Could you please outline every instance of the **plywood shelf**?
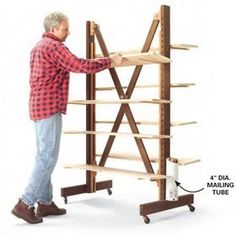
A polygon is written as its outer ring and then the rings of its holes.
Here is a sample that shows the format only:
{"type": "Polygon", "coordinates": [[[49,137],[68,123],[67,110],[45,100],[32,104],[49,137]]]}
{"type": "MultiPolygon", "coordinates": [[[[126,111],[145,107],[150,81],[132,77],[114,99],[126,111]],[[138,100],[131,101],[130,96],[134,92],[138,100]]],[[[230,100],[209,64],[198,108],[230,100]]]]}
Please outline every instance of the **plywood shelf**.
{"type": "Polygon", "coordinates": [[[95,165],[83,164],[67,164],[63,166],[66,168],[73,168],[91,171],[98,172],[106,172],[111,174],[115,174],[128,176],[140,179],[145,179],[154,180],[171,178],[171,177],[163,175],[142,172],[130,170],[120,169],[116,168],[104,167],[95,165]]]}
{"type": "MultiPolygon", "coordinates": [[[[198,46],[197,45],[189,44],[171,44],[170,47],[172,49],[186,50],[190,50],[194,48],[198,48],[198,46]]],[[[111,55],[117,53],[119,53],[121,55],[134,54],[141,53],[141,50],[135,49],[137,50],[133,49],[135,50],[117,50],[115,53],[114,51],[109,53],[111,55]]],[[[158,48],[150,48],[149,52],[154,52],[159,53],[160,49],[158,48]]],[[[103,54],[99,53],[97,55],[96,53],[96,58],[102,58],[103,56],[103,54]]]]}
{"type": "MultiPolygon", "coordinates": [[[[136,161],[142,161],[141,157],[140,156],[128,153],[110,153],[108,157],[108,158],[115,159],[125,160],[136,161]]],[[[158,161],[158,159],[152,156],[149,156],[150,161],[154,163],[157,163],[158,161]]],[[[103,155],[99,153],[95,155],[98,157],[99,158],[103,155]]]]}
{"type": "Polygon", "coordinates": [[[121,67],[139,65],[153,64],[160,63],[170,63],[171,61],[171,59],[167,57],[163,56],[158,53],[154,51],[151,52],[141,53],[123,54],[120,53],[123,59],[122,63],[120,64],[115,66],[113,65],[110,67],[121,67]]]}
{"type": "MultiPolygon", "coordinates": [[[[181,126],[196,124],[198,122],[194,121],[179,121],[175,122],[171,122],[171,125],[172,127],[181,126]]],[[[136,125],[159,125],[159,122],[153,121],[136,121],[136,125]]],[[[97,120],[96,123],[99,124],[114,124],[114,121],[108,120],[97,120]]],[[[121,124],[129,124],[128,121],[122,121],[121,124]]]]}
{"type": "MultiPolygon", "coordinates": [[[[186,88],[191,86],[195,86],[197,84],[193,83],[172,83],[171,86],[171,88],[186,88]]],[[[149,84],[145,85],[136,85],[135,89],[136,88],[156,88],[160,87],[159,85],[155,84],[149,84]]],[[[115,87],[113,86],[109,86],[111,87],[98,87],[97,86],[96,91],[104,91],[109,90],[107,91],[114,90],[115,90],[115,87]]],[[[129,87],[127,86],[122,86],[123,89],[127,89],[129,87]]]]}
{"type": "Polygon", "coordinates": [[[160,135],[144,134],[126,133],[117,133],[113,132],[97,131],[82,131],[72,130],[68,130],[63,132],[66,134],[84,134],[97,135],[101,135],[118,136],[122,136],[138,138],[145,139],[156,139],[171,138],[171,136],[169,135],[160,135]]]}
{"type": "MultiPolygon", "coordinates": [[[[114,159],[128,160],[133,161],[142,161],[141,157],[140,156],[128,153],[111,153],[110,155],[109,153],[109,158],[114,159]]],[[[178,160],[178,165],[180,166],[184,166],[192,164],[199,162],[200,162],[200,159],[194,158],[181,158],[171,157],[178,160]]],[[[150,161],[154,163],[158,163],[160,159],[153,156],[149,156],[150,161]]],[[[103,155],[101,154],[96,154],[97,157],[101,157],[103,155]]]]}
{"type": "Polygon", "coordinates": [[[69,104],[80,105],[84,105],[101,104],[123,104],[127,103],[128,104],[141,103],[158,104],[171,103],[171,101],[170,100],[158,99],[151,99],[147,100],[143,99],[118,99],[116,100],[72,100],[67,103],[69,104]]]}

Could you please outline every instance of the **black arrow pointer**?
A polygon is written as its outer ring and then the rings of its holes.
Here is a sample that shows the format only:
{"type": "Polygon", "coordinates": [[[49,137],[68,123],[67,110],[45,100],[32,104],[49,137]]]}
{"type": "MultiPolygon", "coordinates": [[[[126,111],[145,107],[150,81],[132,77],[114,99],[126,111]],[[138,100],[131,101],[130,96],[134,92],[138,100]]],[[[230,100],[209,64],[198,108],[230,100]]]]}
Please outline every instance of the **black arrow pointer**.
{"type": "Polygon", "coordinates": [[[190,191],[186,189],[181,186],[181,185],[182,184],[177,181],[175,181],[175,182],[177,186],[178,187],[179,187],[185,191],[190,193],[194,193],[202,191],[204,188],[202,188],[199,190],[194,191],[190,191]]]}

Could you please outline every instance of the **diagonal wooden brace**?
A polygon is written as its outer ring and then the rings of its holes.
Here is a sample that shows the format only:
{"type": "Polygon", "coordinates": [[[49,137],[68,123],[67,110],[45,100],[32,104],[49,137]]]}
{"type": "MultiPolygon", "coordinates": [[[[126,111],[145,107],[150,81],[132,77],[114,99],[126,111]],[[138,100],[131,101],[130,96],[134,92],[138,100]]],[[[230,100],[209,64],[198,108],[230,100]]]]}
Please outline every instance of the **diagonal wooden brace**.
{"type": "MultiPolygon", "coordinates": [[[[109,70],[117,91],[120,98],[130,98],[132,94],[136,84],[138,78],[142,69],[142,66],[136,66],[134,71],[127,89],[126,94],[124,92],[115,69],[111,67],[109,70]]],[[[117,132],[123,118],[124,114],[126,114],[129,124],[133,133],[139,133],[136,123],[130,108],[128,104],[122,104],[119,111],[113,126],[112,132],[117,132]]],[[[142,140],[135,138],[135,140],[146,169],[150,173],[154,173],[152,166],[144,145],[142,140]]],[[[159,19],[154,19],[151,26],[146,39],[143,47],[141,52],[147,52],[150,48],[152,42],[159,23],[159,19]]],[[[104,166],[111,149],[113,143],[115,138],[114,136],[110,136],[108,140],[101,158],[99,165],[104,166]]],[[[95,28],[95,33],[103,54],[105,56],[109,56],[109,53],[106,47],[104,40],[97,24],[95,28]]]]}

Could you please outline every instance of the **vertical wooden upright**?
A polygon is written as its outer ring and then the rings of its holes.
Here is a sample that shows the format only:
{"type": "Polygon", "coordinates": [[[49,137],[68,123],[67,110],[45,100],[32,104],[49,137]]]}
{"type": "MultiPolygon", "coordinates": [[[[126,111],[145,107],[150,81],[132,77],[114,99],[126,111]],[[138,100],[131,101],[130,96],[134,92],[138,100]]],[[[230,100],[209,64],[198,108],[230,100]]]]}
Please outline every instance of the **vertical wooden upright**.
{"type": "MultiPolygon", "coordinates": [[[[86,183],[81,185],[70,186],[61,188],[61,195],[64,199],[65,203],[67,203],[67,197],[78,194],[95,192],[99,190],[107,189],[109,195],[112,193],[110,189],[112,186],[112,180],[99,181],[98,183],[96,180],[96,172],[86,170],[86,183]]],[[[93,21],[86,21],[86,58],[91,59],[95,58],[95,36],[94,32],[95,24],[93,21]]],[[[96,154],[96,139],[94,135],[88,134],[86,136],[86,164],[91,165],[96,165],[96,160],[95,158],[96,154]]],[[[96,100],[96,78],[95,74],[86,74],[86,100],[96,100]]],[[[86,130],[91,131],[95,131],[96,129],[95,125],[96,125],[95,119],[96,107],[94,104],[86,105],[86,130]]]]}
{"type": "MultiPolygon", "coordinates": [[[[144,217],[144,222],[149,224],[150,220],[147,215],[171,209],[187,205],[189,207],[190,211],[194,211],[194,207],[191,205],[194,201],[194,195],[190,194],[179,196],[178,201],[166,201],[166,180],[159,180],[159,201],[157,201],[146,203],[140,205],[140,215],[144,217]]],[[[170,6],[162,5],[159,12],[160,27],[159,44],[160,50],[160,54],[169,58],[170,58],[170,6]]],[[[170,63],[161,63],[160,66],[160,75],[159,79],[160,89],[159,91],[160,95],[160,99],[170,100],[170,63]]],[[[170,135],[170,129],[171,125],[170,118],[170,104],[160,104],[159,113],[159,134],[170,135]]],[[[171,156],[170,151],[170,139],[159,139],[159,159],[160,157],[159,166],[159,174],[166,175],[166,164],[167,158],[171,156]]]]}
{"type": "MultiPolygon", "coordinates": [[[[94,27],[94,22],[90,21],[86,21],[86,58],[89,59],[93,59],[95,56],[95,48],[94,27]]],[[[95,164],[95,157],[96,139],[94,135],[88,134],[86,136],[86,164],[95,164]]],[[[95,100],[96,98],[95,91],[96,75],[94,74],[87,74],[86,77],[86,100],[95,100]]],[[[86,105],[86,130],[91,131],[95,131],[95,105],[86,105]]],[[[95,182],[96,182],[95,172],[87,171],[86,172],[86,180],[87,192],[91,193],[96,191],[96,186],[95,182]]]]}
{"type": "MultiPolygon", "coordinates": [[[[170,58],[170,10],[169,6],[162,5],[160,9],[160,16],[159,14],[161,24],[160,25],[159,46],[160,44],[160,54],[169,58],[170,58]]],[[[170,100],[170,63],[161,63],[160,66],[160,74],[159,79],[160,89],[159,94],[160,92],[160,99],[170,100]]],[[[159,128],[159,133],[162,134],[170,135],[170,104],[160,104],[159,113],[159,121],[160,123],[159,128]]],[[[159,165],[159,173],[166,176],[166,158],[170,157],[170,139],[159,139],[159,156],[160,160],[159,165]]],[[[166,180],[160,180],[159,185],[159,200],[165,200],[166,184],[166,180]]]]}

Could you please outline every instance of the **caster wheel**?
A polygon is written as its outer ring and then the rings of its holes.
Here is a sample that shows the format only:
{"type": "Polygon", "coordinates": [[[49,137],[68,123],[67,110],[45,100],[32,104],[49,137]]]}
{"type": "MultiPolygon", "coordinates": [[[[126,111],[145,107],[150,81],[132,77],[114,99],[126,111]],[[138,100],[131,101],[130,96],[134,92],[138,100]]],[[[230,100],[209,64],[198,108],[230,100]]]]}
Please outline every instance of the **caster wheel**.
{"type": "Polygon", "coordinates": [[[144,222],[147,224],[151,223],[150,222],[150,218],[147,216],[142,217],[144,218],[144,222]]]}
{"type": "Polygon", "coordinates": [[[112,195],[112,192],[110,188],[107,189],[108,195],[112,195]]]}
{"type": "Polygon", "coordinates": [[[67,204],[68,203],[68,199],[66,198],[64,198],[64,203],[67,204]]]}
{"type": "Polygon", "coordinates": [[[191,205],[188,205],[190,211],[193,212],[195,211],[195,207],[191,205]]]}

